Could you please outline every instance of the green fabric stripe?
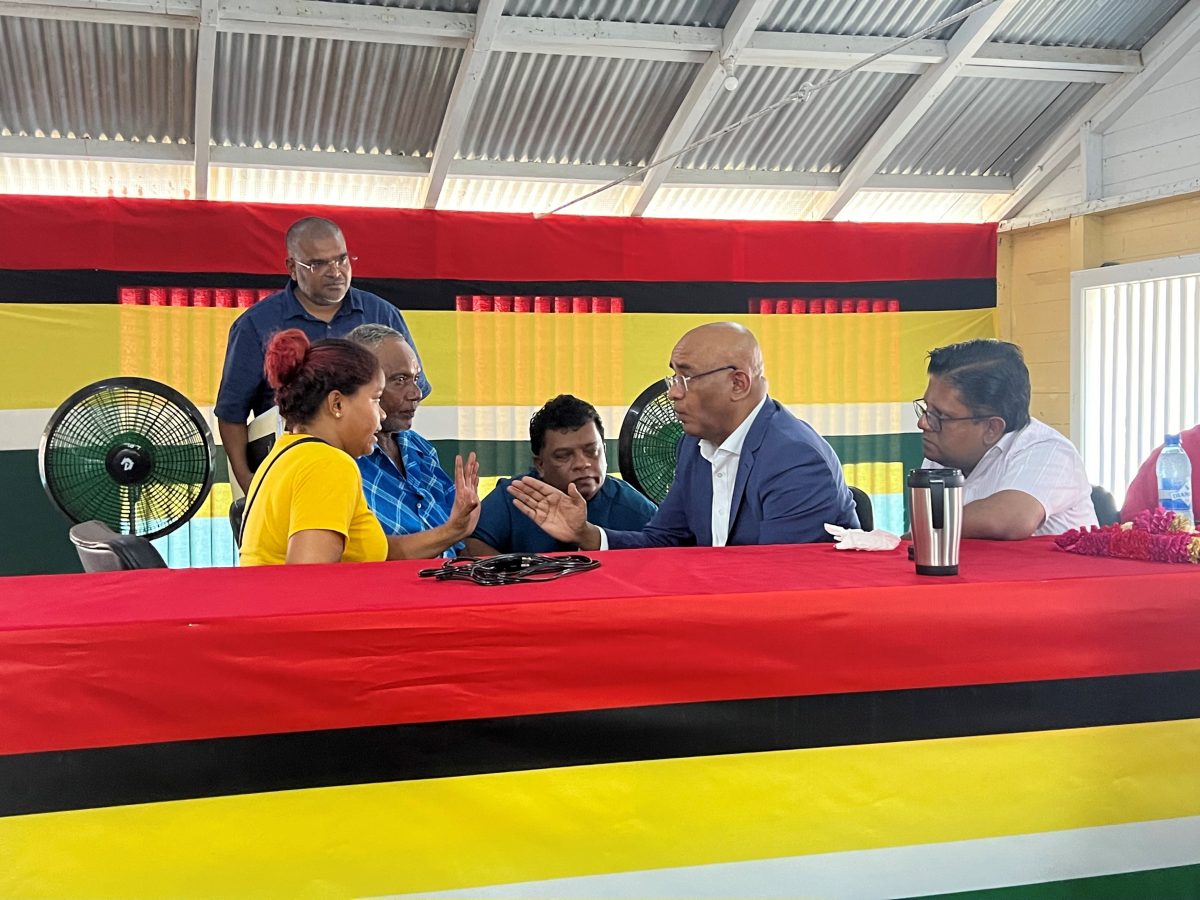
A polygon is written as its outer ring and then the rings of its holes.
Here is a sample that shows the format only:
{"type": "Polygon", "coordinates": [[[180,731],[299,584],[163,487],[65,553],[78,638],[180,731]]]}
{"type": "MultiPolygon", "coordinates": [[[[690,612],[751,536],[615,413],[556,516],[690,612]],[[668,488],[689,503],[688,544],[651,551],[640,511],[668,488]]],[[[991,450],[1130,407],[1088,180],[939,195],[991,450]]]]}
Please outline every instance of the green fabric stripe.
{"type": "MultiPolygon", "coordinates": [[[[923,457],[920,434],[914,433],[884,435],[830,436],[826,438],[844,464],[871,462],[901,461],[906,470],[919,467],[923,457]]],[[[476,452],[482,476],[507,476],[528,470],[531,463],[531,451],[527,441],[469,441],[449,439],[433,441],[443,465],[451,471],[455,455],[476,452]]],[[[608,439],[605,444],[610,469],[615,470],[619,462],[617,440],[608,439]]]]}
{"type": "Polygon", "coordinates": [[[1179,867],[1083,878],[1041,884],[1016,886],[936,895],[941,900],[1018,900],[1119,900],[1132,900],[1137,897],[1158,900],[1200,900],[1200,864],[1179,867]]]}
{"type": "Polygon", "coordinates": [[[51,502],[40,483],[36,450],[0,451],[0,484],[4,485],[3,511],[0,515],[0,575],[82,572],[81,564],[68,536],[71,523],[51,502]]]}

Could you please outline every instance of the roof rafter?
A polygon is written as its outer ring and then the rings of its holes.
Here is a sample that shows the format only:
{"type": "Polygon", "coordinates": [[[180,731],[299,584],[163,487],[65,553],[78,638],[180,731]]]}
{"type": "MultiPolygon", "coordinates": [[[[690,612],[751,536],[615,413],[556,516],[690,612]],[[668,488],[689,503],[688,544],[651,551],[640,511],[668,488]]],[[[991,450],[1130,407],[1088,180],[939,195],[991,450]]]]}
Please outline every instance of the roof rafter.
{"type": "Polygon", "coordinates": [[[452,162],[461,143],[472,108],[479,90],[483,73],[498,29],[505,0],[480,0],[475,20],[475,33],[463,52],[434,148],[423,205],[427,209],[436,208],[452,162]]]}
{"type": "MultiPolygon", "coordinates": [[[[764,16],[776,0],[738,0],[723,31],[721,47],[711,52],[696,74],[688,91],[660,140],[652,157],[656,160],[674,154],[687,145],[700,121],[721,89],[723,83],[764,16]]],[[[664,184],[675,165],[675,161],[670,159],[645,173],[641,186],[633,202],[631,214],[637,216],[644,215],[658,189],[664,184]]]]}
{"type": "Polygon", "coordinates": [[[852,163],[844,170],[838,189],[830,196],[819,201],[816,210],[820,218],[832,219],[846,207],[858,190],[864,187],[893,149],[907,136],[980,48],[1021,0],[1000,0],[992,5],[978,10],[965,19],[948,42],[946,59],[930,68],[913,84],[863,146],[852,163]]]}
{"type": "MultiPolygon", "coordinates": [[[[217,145],[210,147],[210,166],[280,169],[421,178],[429,176],[431,161],[415,156],[237,147],[217,145]]],[[[190,164],[193,160],[192,148],[184,144],[0,135],[0,157],[164,164],[190,164]]],[[[458,177],[603,184],[630,174],[634,167],[454,159],[448,175],[458,177]]],[[[804,172],[672,169],[665,183],[679,187],[717,187],[833,191],[838,185],[838,176],[828,173],[804,172]]],[[[1012,191],[1013,179],[1002,176],[904,175],[876,175],[868,184],[866,190],[913,191],[947,191],[991,194],[1012,191]]]]}
{"type": "MultiPolygon", "coordinates": [[[[222,31],[428,46],[465,47],[476,32],[475,15],[312,0],[220,0],[220,27],[222,31]]],[[[707,27],[506,16],[499,22],[492,50],[703,63],[713,51],[725,54],[725,30],[707,27]]],[[[1140,70],[1142,61],[1137,51],[991,43],[981,46],[962,71],[964,77],[1019,77],[1090,82],[1140,70]]],[[[738,65],[830,69],[842,69],[892,45],[891,38],[750,31],[738,58],[738,65]]],[[[0,15],[6,15],[179,28],[198,28],[201,0],[12,0],[0,5],[0,15]]],[[[917,75],[949,58],[946,40],[920,40],[871,64],[865,70],[917,75]]]]}
{"type": "Polygon", "coordinates": [[[193,123],[194,173],[194,198],[208,199],[210,143],[212,130],[212,112],[216,59],[216,48],[219,14],[218,5],[220,0],[202,0],[198,42],[196,57],[194,116],[193,123]]]}
{"type": "Polygon", "coordinates": [[[1015,191],[1001,209],[998,217],[1002,220],[1014,217],[1052,180],[1064,171],[1080,151],[1082,134],[1085,127],[1092,133],[1103,135],[1178,62],[1181,57],[1192,49],[1200,36],[1200,0],[1189,0],[1143,48],[1144,68],[1104,87],[1045,144],[1046,150],[1018,175],[1015,191]]]}

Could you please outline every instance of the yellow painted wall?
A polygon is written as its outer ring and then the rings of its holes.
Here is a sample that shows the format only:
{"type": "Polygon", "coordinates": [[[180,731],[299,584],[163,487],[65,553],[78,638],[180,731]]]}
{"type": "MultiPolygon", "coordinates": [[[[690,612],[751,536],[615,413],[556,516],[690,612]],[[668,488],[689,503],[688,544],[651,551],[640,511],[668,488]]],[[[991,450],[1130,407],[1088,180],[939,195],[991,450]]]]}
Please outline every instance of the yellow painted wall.
{"type": "Polygon", "coordinates": [[[1023,347],[1032,377],[1032,414],[1066,434],[1070,432],[1070,272],[1109,262],[1121,264],[1200,252],[1200,192],[1001,233],[998,251],[998,318],[1001,337],[1023,347]]]}

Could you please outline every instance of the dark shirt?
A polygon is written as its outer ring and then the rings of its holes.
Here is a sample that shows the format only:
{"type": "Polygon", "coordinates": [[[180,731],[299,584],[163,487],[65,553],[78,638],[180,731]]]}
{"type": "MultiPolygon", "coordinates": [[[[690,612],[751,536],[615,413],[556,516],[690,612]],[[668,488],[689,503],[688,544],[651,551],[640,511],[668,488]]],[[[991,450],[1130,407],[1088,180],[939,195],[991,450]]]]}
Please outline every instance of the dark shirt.
{"type": "MultiPolygon", "coordinates": [[[[527,516],[515,507],[513,499],[506,489],[513,479],[505,478],[498,481],[494,490],[482,501],[480,517],[473,536],[501,553],[520,552],[537,553],[575,549],[574,545],[558,542],[539,527],[527,516]]],[[[588,522],[599,526],[623,530],[640,530],[655,513],[656,505],[635,489],[619,479],[606,477],[599,491],[587,503],[588,522]]],[[[528,475],[538,477],[534,469],[528,475]]]]}
{"type": "MultiPolygon", "coordinates": [[[[274,392],[266,380],[263,371],[266,347],[274,333],[291,328],[299,328],[313,341],[326,338],[344,337],[357,326],[366,323],[384,324],[400,332],[416,352],[416,346],[403,317],[397,308],[376,295],[351,287],[331,320],[326,322],[308,313],[294,295],[295,282],[290,279],[285,289],[269,296],[248,309],[235,320],[230,328],[221,382],[214,411],[216,418],[226,422],[245,423],[250,412],[258,415],[275,405],[274,392]]],[[[432,390],[423,372],[418,381],[424,396],[432,390]]]]}

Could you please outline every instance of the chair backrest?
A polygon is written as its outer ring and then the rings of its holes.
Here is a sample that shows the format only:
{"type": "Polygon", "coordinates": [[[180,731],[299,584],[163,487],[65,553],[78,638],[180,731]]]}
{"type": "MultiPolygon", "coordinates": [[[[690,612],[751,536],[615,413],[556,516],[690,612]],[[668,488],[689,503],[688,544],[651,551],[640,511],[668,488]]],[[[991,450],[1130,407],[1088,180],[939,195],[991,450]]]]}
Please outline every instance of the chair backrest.
{"type": "Polygon", "coordinates": [[[853,496],[860,527],[864,531],[870,531],[874,529],[873,506],[869,495],[861,489],[854,486],[848,486],[853,496]]]}
{"type": "Polygon", "coordinates": [[[235,544],[240,550],[241,543],[241,527],[247,497],[241,496],[232,503],[229,509],[228,514],[229,522],[233,533],[235,544]]]}
{"type": "Polygon", "coordinates": [[[91,520],[73,526],[70,530],[70,538],[78,553],[85,572],[104,572],[167,567],[165,562],[149,540],[141,536],[116,533],[104,523],[97,520],[91,520]]]}
{"type": "Polygon", "coordinates": [[[1093,485],[1091,493],[1091,499],[1099,525],[1108,525],[1117,523],[1121,516],[1115,505],[1115,501],[1111,493],[1101,486],[1093,485]]]}

